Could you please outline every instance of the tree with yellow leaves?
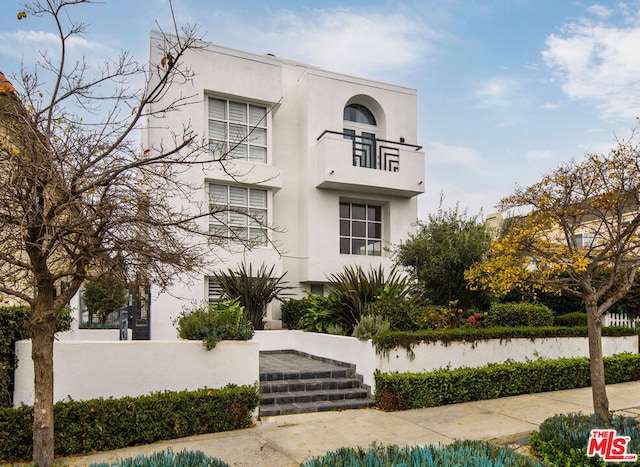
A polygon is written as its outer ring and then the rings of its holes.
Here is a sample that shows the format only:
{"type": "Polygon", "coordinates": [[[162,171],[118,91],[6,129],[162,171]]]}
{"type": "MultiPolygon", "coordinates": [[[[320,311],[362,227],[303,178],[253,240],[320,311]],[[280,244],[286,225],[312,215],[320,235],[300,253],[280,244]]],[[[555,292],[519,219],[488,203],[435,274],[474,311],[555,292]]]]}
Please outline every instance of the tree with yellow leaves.
{"type": "Polygon", "coordinates": [[[627,293],[634,283],[640,262],[640,239],[637,234],[640,223],[640,148],[631,140],[618,142],[617,147],[605,155],[588,155],[584,161],[573,160],[564,164],[528,188],[516,188],[513,194],[501,201],[500,208],[504,211],[512,209],[527,209],[529,213],[519,218],[505,236],[495,241],[490,248],[487,260],[473,265],[465,274],[470,288],[490,289],[499,296],[514,290],[532,293],[547,292],[576,295],[585,301],[588,325],[590,365],[594,411],[606,421],[610,419],[608,398],[606,393],[601,336],[602,318],[604,313],[627,293]]]}

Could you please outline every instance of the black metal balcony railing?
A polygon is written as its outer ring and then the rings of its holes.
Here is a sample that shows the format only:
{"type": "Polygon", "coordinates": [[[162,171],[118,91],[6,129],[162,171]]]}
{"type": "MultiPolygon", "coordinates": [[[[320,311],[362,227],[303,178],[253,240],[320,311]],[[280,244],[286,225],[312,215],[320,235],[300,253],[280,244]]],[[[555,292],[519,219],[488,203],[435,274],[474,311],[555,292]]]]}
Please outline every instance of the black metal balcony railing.
{"type": "Polygon", "coordinates": [[[398,142],[339,132],[329,130],[325,130],[317,139],[318,141],[323,138],[325,134],[331,134],[340,135],[352,141],[352,162],[353,166],[393,172],[398,172],[400,165],[400,147],[404,146],[420,150],[421,146],[398,142]]]}

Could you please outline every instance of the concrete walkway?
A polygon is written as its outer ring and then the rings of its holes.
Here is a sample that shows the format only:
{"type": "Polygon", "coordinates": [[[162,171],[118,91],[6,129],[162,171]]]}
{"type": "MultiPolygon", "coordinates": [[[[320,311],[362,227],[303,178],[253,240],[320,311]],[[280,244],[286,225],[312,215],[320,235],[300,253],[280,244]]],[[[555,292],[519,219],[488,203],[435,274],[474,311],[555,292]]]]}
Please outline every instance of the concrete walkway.
{"type": "MultiPolygon", "coordinates": [[[[171,448],[175,451],[186,450],[199,450],[210,456],[218,457],[232,466],[296,466],[310,458],[344,446],[369,446],[372,442],[403,445],[447,444],[456,439],[476,439],[511,445],[525,444],[528,434],[547,418],[555,414],[573,412],[592,413],[591,388],[578,389],[552,392],[397,412],[383,412],[376,409],[366,409],[268,417],[256,422],[254,427],[236,431],[197,436],[153,444],[94,454],[63,460],[62,465],[87,466],[95,462],[111,462],[117,459],[150,453],[171,448]]],[[[611,410],[626,415],[640,417],[640,382],[633,382],[607,386],[611,410]]]]}

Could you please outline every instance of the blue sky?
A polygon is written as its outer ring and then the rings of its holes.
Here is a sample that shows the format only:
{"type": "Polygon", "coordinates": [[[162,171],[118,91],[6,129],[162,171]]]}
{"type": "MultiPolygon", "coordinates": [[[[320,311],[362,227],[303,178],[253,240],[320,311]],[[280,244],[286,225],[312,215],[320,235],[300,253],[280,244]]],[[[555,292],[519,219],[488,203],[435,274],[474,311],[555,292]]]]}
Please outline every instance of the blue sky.
{"type": "MultiPolygon", "coordinates": [[[[178,23],[196,24],[207,41],[256,53],[268,53],[348,74],[418,88],[419,142],[427,153],[426,193],[419,200],[420,219],[437,210],[441,192],[445,198],[445,208],[457,204],[471,214],[494,212],[499,199],[511,193],[516,184],[527,186],[563,161],[582,157],[588,152],[605,152],[615,145],[615,136],[627,138],[640,115],[640,1],[500,0],[325,1],[293,0],[239,1],[173,0],[178,23]]],[[[74,49],[92,58],[114,57],[122,50],[129,50],[142,61],[148,56],[149,31],[159,26],[171,28],[168,0],[104,0],[99,4],[78,6],[70,11],[90,26],[84,41],[75,42],[74,49]]],[[[21,59],[27,66],[35,60],[34,50],[52,47],[51,23],[33,17],[18,22],[15,15],[23,2],[2,0],[4,14],[0,18],[0,68],[7,76],[19,70],[21,59]]]]}

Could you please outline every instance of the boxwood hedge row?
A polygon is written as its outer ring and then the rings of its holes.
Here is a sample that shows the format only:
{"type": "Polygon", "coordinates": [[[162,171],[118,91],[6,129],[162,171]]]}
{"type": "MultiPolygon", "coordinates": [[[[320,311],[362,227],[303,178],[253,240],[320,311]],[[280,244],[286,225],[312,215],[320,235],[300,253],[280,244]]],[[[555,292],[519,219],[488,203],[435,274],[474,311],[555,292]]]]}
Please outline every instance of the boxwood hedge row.
{"type": "MultiPolygon", "coordinates": [[[[386,373],[376,372],[375,377],[375,396],[378,407],[387,411],[439,406],[443,405],[549,391],[570,389],[590,386],[590,370],[588,358],[565,358],[553,360],[542,360],[524,363],[513,363],[495,364],[476,368],[444,369],[423,373],[386,373]]],[[[613,357],[605,357],[605,377],[608,384],[612,384],[640,380],[640,354],[621,354],[613,357]]]]}
{"type": "MultiPolygon", "coordinates": [[[[54,432],[55,452],[58,457],[94,451],[111,450],[136,445],[200,434],[232,430],[251,426],[253,412],[261,402],[258,386],[242,386],[230,385],[221,389],[202,389],[197,391],[165,392],[136,397],[126,397],[119,399],[96,399],[84,401],[69,401],[56,403],[54,407],[54,432]]],[[[32,455],[32,436],[33,408],[28,406],[0,409],[0,460],[13,461],[29,459],[32,455]]]]}

